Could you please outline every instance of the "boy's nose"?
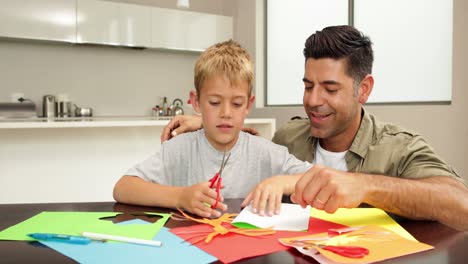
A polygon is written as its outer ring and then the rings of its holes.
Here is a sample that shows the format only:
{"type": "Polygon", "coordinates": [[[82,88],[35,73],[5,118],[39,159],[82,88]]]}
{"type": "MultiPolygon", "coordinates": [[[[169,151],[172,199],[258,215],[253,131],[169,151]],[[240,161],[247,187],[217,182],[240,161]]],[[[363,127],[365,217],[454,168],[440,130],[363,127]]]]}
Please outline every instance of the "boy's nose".
{"type": "Polygon", "coordinates": [[[231,118],[232,112],[231,106],[228,104],[223,104],[221,109],[221,113],[220,113],[222,118],[231,118]]]}

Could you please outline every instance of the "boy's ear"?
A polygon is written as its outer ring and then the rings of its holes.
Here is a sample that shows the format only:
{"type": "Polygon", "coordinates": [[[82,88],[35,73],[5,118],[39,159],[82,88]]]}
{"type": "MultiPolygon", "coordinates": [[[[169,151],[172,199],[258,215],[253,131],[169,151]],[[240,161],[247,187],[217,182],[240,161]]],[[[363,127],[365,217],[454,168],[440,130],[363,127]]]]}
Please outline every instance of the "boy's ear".
{"type": "Polygon", "coordinates": [[[374,83],[374,80],[372,75],[369,74],[365,76],[361,82],[360,85],[358,93],[358,97],[359,103],[364,104],[366,103],[372,91],[374,83]]]}
{"type": "Polygon", "coordinates": [[[248,101],[247,110],[247,114],[249,113],[253,105],[255,100],[255,96],[252,95],[248,101]]]}
{"type": "Polygon", "coordinates": [[[200,113],[200,108],[199,99],[196,91],[195,90],[191,90],[190,93],[190,98],[193,109],[198,113],[200,113]]]}

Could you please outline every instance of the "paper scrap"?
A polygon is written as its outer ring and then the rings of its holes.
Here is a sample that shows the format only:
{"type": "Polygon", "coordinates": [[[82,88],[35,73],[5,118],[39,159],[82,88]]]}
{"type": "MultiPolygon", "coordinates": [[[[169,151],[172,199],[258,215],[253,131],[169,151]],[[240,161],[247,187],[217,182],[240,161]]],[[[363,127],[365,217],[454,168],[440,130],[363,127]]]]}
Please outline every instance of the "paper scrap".
{"type": "Polygon", "coordinates": [[[309,223],[310,213],[310,207],[303,208],[299,205],[295,204],[282,203],[281,206],[280,214],[271,216],[261,216],[257,214],[253,213],[251,204],[243,209],[237,217],[233,220],[232,224],[238,227],[243,228],[250,227],[247,225],[251,225],[251,227],[266,228],[272,227],[275,230],[300,231],[307,231],[309,223]]]}

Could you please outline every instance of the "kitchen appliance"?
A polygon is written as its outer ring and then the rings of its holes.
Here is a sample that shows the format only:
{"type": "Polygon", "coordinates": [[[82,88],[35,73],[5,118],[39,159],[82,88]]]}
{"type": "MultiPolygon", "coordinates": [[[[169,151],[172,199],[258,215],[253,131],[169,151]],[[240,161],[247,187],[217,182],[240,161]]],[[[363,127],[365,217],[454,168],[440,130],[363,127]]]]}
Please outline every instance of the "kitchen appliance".
{"type": "Polygon", "coordinates": [[[44,96],[43,97],[43,117],[52,118],[56,116],[57,116],[56,101],[56,99],[54,95],[46,95],[44,96]]]}
{"type": "Polygon", "coordinates": [[[23,102],[14,103],[6,102],[7,103],[0,102],[0,118],[32,118],[37,117],[36,110],[36,104],[30,101],[25,101],[23,102]]]}
{"type": "Polygon", "coordinates": [[[172,110],[172,115],[183,115],[184,113],[184,111],[182,107],[183,103],[182,100],[177,98],[177,99],[174,100],[171,106],[172,110]]]}
{"type": "Polygon", "coordinates": [[[72,106],[71,102],[70,102],[67,94],[58,94],[56,102],[56,105],[57,117],[71,117],[72,115],[72,106]]]}
{"type": "Polygon", "coordinates": [[[78,117],[92,117],[93,113],[93,109],[89,107],[78,107],[77,105],[73,105],[75,106],[75,116],[78,117]]]}

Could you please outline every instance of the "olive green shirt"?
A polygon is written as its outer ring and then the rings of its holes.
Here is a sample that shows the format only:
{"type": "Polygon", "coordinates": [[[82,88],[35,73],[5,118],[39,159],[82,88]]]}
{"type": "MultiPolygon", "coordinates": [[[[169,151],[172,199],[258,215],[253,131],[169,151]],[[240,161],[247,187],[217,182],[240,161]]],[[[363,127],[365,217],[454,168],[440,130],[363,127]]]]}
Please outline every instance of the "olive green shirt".
{"type": "MultiPolygon", "coordinates": [[[[363,114],[360,127],[353,141],[351,146],[347,152],[345,158],[349,172],[357,172],[369,174],[376,174],[411,179],[415,179],[433,176],[452,176],[466,185],[453,169],[439,157],[423,138],[422,136],[389,123],[384,123],[377,121],[375,117],[363,110],[363,114]]],[[[299,159],[311,162],[314,162],[318,138],[311,137],[310,130],[310,124],[308,119],[291,120],[276,132],[272,140],[276,143],[287,147],[290,153],[294,155],[299,159]]]]}

